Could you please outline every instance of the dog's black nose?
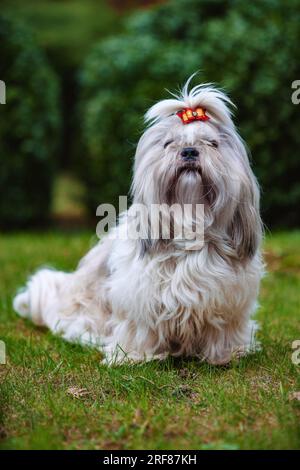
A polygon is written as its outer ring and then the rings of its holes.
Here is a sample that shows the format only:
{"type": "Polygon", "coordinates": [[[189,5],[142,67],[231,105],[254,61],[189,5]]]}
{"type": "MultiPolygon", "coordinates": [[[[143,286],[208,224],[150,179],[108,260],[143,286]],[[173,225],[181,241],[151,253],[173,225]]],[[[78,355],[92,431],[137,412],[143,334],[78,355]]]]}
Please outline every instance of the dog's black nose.
{"type": "Polygon", "coordinates": [[[197,149],[193,147],[185,147],[181,152],[181,156],[183,160],[188,161],[194,161],[199,155],[199,153],[197,149]]]}

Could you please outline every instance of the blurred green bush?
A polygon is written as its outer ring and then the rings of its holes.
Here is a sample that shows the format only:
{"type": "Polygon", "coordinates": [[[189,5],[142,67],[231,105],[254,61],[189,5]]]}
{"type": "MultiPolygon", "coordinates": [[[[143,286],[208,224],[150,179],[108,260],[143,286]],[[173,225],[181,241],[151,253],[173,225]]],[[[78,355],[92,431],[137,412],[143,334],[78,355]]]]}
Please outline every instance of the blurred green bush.
{"type": "Polygon", "coordinates": [[[5,228],[16,228],[26,226],[30,224],[40,224],[47,219],[51,200],[51,193],[56,159],[60,137],[59,86],[56,78],[49,66],[42,52],[35,44],[30,32],[23,26],[6,16],[0,15],[0,42],[1,46],[0,77],[6,84],[6,104],[1,106],[0,133],[0,227],[5,228]]]}
{"type": "Polygon", "coordinates": [[[62,129],[63,137],[61,149],[58,159],[59,167],[65,169],[71,167],[78,148],[79,135],[75,109],[78,96],[77,71],[91,46],[105,36],[119,30],[120,17],[105,0],[25,0],[1,0],[1,10],[26,24],[34,34],[37,43],[44,51],[51,65],[59,78],[61,86],[61,97],[62,129]]]}
{"type": "Polygon", "coordinates": [[[91,52],[85,63],[80,79],[82,88],[80,111],[85,152],[81,162],[80,173],[88,189],[87,204],[93,214],[102,201],[116,203],[119,194],[126,194],[129,188],[134,147],[143,126],[142,114],[153,102],[166,96],[165,87],[173,90],[195,71],[200,69],[198,80],[202,82],[214,82],[224,87],[238,107],[236,122],[252,153],[254,169],[263,188],[263,216],[270,226],[299,224],[300,187],[297,180],[300,167],[298,152],[300,143],[299,120],[299,108],[291,102],[291,82],[300,77],[300,12],[298,0],[262,0],[258,2],[245,2],[241,0],[173,0],[154,9],[137,13],[128,19],[124,34],[101,42],[91,52]]]}

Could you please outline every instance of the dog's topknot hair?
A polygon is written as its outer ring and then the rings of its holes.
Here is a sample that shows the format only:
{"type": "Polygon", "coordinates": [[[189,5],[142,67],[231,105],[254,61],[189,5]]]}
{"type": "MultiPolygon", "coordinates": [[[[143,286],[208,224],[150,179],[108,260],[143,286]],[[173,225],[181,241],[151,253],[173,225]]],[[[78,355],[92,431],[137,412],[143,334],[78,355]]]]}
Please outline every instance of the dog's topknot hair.
{"type": "Polygon", "coordinates": [[[218,89],[211,83],[201,84],[190,89],[190,84],[195,75],[194,73],[187,81],[180,92],[178,94],[170,92],[170,93],[174,98],[167,99],[160,101],[152,106],[147,112],[145,116],[145,121],[151,125],[159,122],[165,119],[179,111],[183,108],[195,108],[200,106],[206,109],[208,116],[219,123],[228,127],[234,127],[231,117],[232,115],[232,107],[235,106],[228,96],[222,91],[218,89]]]}

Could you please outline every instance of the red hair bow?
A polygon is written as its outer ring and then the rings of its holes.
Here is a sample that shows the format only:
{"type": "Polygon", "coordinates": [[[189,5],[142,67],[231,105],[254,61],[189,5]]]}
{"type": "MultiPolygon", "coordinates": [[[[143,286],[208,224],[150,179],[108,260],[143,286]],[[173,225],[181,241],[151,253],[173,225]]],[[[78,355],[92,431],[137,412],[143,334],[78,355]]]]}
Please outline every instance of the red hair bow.
{"type": "Polygon", "coordinates": [[[206,115],[206,111],[204,108],[198,107],[194,109],[189,108],[185,108],[177,112],[176,115],[180,117],[183,123],[184,124],[188,124],[194,121],[206,121],[210,118],[206,115]]]}

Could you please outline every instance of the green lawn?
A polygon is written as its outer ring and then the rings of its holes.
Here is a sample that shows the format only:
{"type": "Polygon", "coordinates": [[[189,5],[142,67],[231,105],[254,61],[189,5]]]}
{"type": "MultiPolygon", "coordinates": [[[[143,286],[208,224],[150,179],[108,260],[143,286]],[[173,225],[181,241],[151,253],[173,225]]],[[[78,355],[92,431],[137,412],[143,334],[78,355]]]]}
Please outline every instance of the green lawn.
{"type": "Polygon", "coordinates": [[[300,282],[300,232],[285,233],[269,236],[265,245],[269,272],[263,282],[260,299],[261,305],[258,316],[261,326],[259,337],[263,346],[262,351],[224,368],[200,364],[197,360],[169,360],[159,363],[109,368],[100,363],[101,356],[99,352],[66,343],[47,332],[16,316],[11,307],[11,299],[16,289],[24,283],[27,275],[41,265],[47,264],[67,270],[72,269],[95,240],[88,234],[59,234],[53,233],[0,235],[0,276],[1,304],[0,338],[7,344],[7,364],[0,367],[1,395],[0,439],[2,448],[92,449],[111,448],[133,449],[137,448],[158,449],[283,449],[300,447],[300,401],[291,398],[293,392],[300,391],[300,367],[291,362],[292,341],[300,338],[299,304],[300,282]]]}

